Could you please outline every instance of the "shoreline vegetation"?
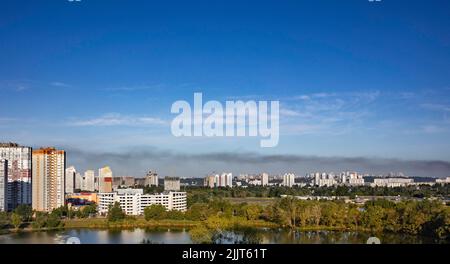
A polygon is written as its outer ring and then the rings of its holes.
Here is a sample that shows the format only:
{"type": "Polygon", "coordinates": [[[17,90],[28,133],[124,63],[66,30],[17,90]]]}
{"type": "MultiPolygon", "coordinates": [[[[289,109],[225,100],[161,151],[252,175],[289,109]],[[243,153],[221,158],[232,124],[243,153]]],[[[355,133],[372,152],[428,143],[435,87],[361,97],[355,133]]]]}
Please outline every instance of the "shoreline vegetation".
{"type": "MultiPolygon", "coordinates": [[[[392,233],[427,237],[446,243],[450,243],[450,207],[439,200],[430,200],[426,199],[422,201],[408,200],[396,202],[388,200],[377,200],[369,201],[362,205],[353,204],[342,201],[323,201],[299,200],[292,197],[278,198],[262,204],[248,203],[233,203],[226,199],[216,197],[203,201],[190,201],[187,212],[173,211],[166,211],[162,205],[155,205],[145,208],[143,216],[128,216],[121,210],[119,202],[114,204],[109,208],[106,218],[97,214],[95,205],[86,206],[78,210],[71,210],[66,206],[55,209],[50,213],[34,212],[27,206],[18,207],[13,213],[0,212],[0,234],[19,232],[28,232],[73,229],[118,229],[151,228],[187,228],[194,243],[214,243],[220,240],[227,231],[245,230],[250,233],[259,228],[276,229],[288,229],[298,231],[346,231],[369,232],[375,234],[392,233]]],[[[246,237],[253,237],[248,243],[258,243],[257,235],[253,234],[246,237]]]]}

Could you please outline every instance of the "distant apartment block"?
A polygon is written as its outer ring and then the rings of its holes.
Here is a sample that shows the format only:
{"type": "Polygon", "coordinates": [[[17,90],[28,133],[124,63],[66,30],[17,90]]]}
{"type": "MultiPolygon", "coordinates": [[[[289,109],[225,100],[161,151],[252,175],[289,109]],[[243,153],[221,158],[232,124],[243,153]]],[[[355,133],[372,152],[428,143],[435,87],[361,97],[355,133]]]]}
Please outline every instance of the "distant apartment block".
{"type": "Polygon", "coordinates": [[[123,176],[119,177],[113,177],[113,182],[112,186],[113,190],[116,189],[120,188],[124,188],[134,187],[135,183],[135,178],[131,176],[123,176]]]}
{"type": "Polygon", "coordinates": [[[107,193],[100,193],[97,195],[98,199],[98,212],[101,214],[107,214],[109,206],[118,201],[122,209],[127,215],[142,215],[146,207],[157,204],[162,205],[168,210],[187,211],[187,197],[185,192],[166,192],[159,194],[143,194],[143,189],[119,189],[115,192],[107,193]]]}
{"type": "Polygon", "coordinates": [[[82,177],[81,188],[82,191],[86,191],[93,192],[97,190],[95,184],[95,172],[92,170],[88,170],[84,172],[84,176],[82,177]]]}
{"type": "Polygon", "coordinates": [[[112,188],[113,174],[111,169],[107,166],[100,169],[99,168],[98,183],[98,191],[102,193],[105,193],[112,192],[113,189],[112,188]]]}
{"type": "Polygon", "coordinates": [[[82,173],[76,172],[75,179],[75,188],[76,190],[80,190],[82,189],[82,185],[83,177],[81,174],[82,173]]]}
{"type": "Polygon", "coordinates": [[[180,191],[180,178],[178,177],[170,177],[166,176],[164,180],[164,190],[167,191],[180,191]]]}
{"type": "Polygon", "coordinates": [[[8,175],[6,196],[7,202],[7,210],[10,211],[14,210],[17,206],[22,204],[31,205],[32,203],[32,151],[31,147],[21,146],[15,143],[0,143],[0,159],[7,160],[8,168],[8,175]]]}
{"type": "Polygon", "coordinates": [[[293,173],[285,173],[283,176],[283,178],[282,185],[287,187],[291,187],[295,185],[295,174],[293,173]]]}
{"type": "Polygon", "coordinates": [[[221,174],[216,174],[208,175],[204,180],[204,186],[211,188],[220,187],[232,187],[232,183],[233,177],[232,173],[225,173],[225,172],[221,174]]]}
{"type": "Polygon", "coordinates": [[[65,177],[65,192],[68,194],[74,193],[75,192],[75,188],[76,174],[77,173],[75,167],[71,166],[66,169],[65,177]]]}
{"type": "Polygon", "coordinates": [[[158,174],[157,173],[153,171],[149,171],[146,176],[145,179],[145,186],[158,186],[159,184],[158,174]]]}
{"type": "Polygon", "coordinates": [[[362,175],[355,172],[346,171],[339,174],[340,175],[333,174],[335,173],[316,172],[309,175],[312,179],[312,185],[320,187],[329,187],[339,185],[357,186],[361,186],[365,184],[364,179],[362,175]]]}
{"type": "Polygon", "coordinates": [[[445,179],[436,179],[436,183],[443,184],[449,184],[450,182],[450,177],[446,177],[445,179]]]}
{"type": "Polygon", "coordinates": [[[6,160],[0,160],[0,211],[7,211],[7,193],[8,175],[8,161],[6,160]]]}
{"type": "Polygon", "coordinates": [[[261,185],[264,186],[268,186],[269,184],[269,177],[268,173],[262,173],[261,176],[261,185]]]}
{"type": "Polygon", "coordinates": [[[34,150],[32,154],[32,159],[33,163],[32,170],[33,179],[32,186],[32,206],[35,211],[44,211],[49,212],[59,207],[64,205],[65,199],[65,169],[66,156],[64,150],[58,150],[54,148],[41,148],[43,149],[34,150]]]}
{"type": "Polygon", "coordinates": [[[214,188],[216,187],[216,183],[215,179],[216,179],[215,175],[209,175],[204,178],[204,185],[205,187],[214,188]]]}
{"type": "Polygon", "coordinates": [[[404,187],[409,185],[413,183],[414,181],[413,179],[407,178],[377,178],[373,180],[375,181],[370,185],[373,187],[386,187],[390,188],[399,187],[404,187]]]}

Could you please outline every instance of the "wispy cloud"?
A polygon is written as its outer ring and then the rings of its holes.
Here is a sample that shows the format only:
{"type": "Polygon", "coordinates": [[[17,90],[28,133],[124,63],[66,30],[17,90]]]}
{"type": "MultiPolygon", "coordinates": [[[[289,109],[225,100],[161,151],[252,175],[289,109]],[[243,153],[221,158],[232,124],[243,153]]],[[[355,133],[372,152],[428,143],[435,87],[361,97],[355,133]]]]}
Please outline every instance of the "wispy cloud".
{"type": "Polygon", "coordinates": [[[67,125],[74,126],[138,126],[159,125],[166,125],[168,122],[159,118],[152,117],[148,116],[137,116],[123,115],[116,113],[110,113],[96,118],[86,119],[72,119],[67,122],[67,125]]]}
{"type": "Polygon", "coordinates": [[[450,112],[450,106],[445,105],[441,104],[435,104],[427,103],[425,104],[421,104],[420,106],[425,109],[436,111],[445,112],[450,112]]]}
{"type": "Polygon", "coordinates": [[[66,83],[62,82],[54,81],[56,82],[51,82],[50,85],[56,87],[70,87],[70,85],[66,83]]]}
{"type": "Polygon", "coordinates": [[[135,85],[127,86],[111,87],[102,89],[103,91],[116,92],[132,92],[139,91],[154,90],[158,90],[165,86],[161,84],[157,84],[159,85],[135,85]]]}
{"type": "Polygon", "coordinates": [[[341,134],[349,132],[362,126],[375,110],[371,104],[380,97],[380,91],[368,92],[328,93],[322,93],[306,94],[292,97],[284,102],[283,106],[280,112],[282,119],[281,129],[280,130],[282,134],[309,134],[313,133],[318,134],[341,134]]]}

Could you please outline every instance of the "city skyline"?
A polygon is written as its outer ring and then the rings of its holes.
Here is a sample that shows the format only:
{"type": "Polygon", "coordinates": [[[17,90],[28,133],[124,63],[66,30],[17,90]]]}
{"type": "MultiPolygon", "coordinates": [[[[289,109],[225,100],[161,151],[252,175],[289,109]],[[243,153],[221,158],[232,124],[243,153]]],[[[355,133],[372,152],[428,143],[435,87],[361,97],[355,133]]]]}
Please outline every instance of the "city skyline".
{"type": "Polygon", "coordinates": [[[6,99],[0,106],[0,142],[14,142],[34,148],[53,146],[67,151],[67,165],[74,165],[81,172],[109,165],[116,175],[143,177],[149,169],[156,169],[160,175],[202,177],[212,171],[283,173],[289,171],[302,175],[312,171],[338,171],[353,170],[377,174],[399,171],[411,176],[450,177],[450,52],[448,3],[409,2],[407,13],[403,3],[385,1],[376,4],[355,0],[339,3],[324,0],[320,1],[273,3],[233,3],[213,5],[204,1],[172,5],[161,3],[142,3],[124,4],[120,1],[108,1],[108,5],[95,1],[72,3],[65,1],[9,1],[2,4],[0,30],[0,95],[6,99]],[[194,92],[202,92],[206,100],[280,100],[280,144],[274,149],[261,149],[256,138],[174,138],[170,132],[170,105],[177,100],[192,101],[194,92]]]}

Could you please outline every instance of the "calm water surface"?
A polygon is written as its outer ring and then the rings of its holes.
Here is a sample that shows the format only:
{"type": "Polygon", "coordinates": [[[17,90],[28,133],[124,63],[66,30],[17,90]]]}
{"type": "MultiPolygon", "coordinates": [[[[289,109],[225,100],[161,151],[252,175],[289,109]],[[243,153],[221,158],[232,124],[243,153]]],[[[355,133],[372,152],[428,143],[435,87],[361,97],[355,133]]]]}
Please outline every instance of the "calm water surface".
{"type": "MultiPolygon", "coordinates": [[[[138,244],[144,241],[148,243],[167,244],[187,244],[192,243],[188,230],[184,229],[179,230],[167,229],[143,229],[121,230],[79,229],[39,232],[25,232],[16,234],[0,235],[0,244],[64,244],[69,237],[78,237],[83,244],[138,244]]],[[[234,243],[258,243],[270,244],[274,243],[287,244],[361,244],[366,243],[367,239],[373,235],[359,232],[314,231],[302,232],[294,232],[286,230],[258,229],[259,230],[245,231],[225,232],[217,241],[217,243],[229,244],[234,243]]],[[[431,239],[415,236],[408,236],[396,234],[384,234],[378,236],[384,244],[421,244],[436,243],[431,239]]]]}

